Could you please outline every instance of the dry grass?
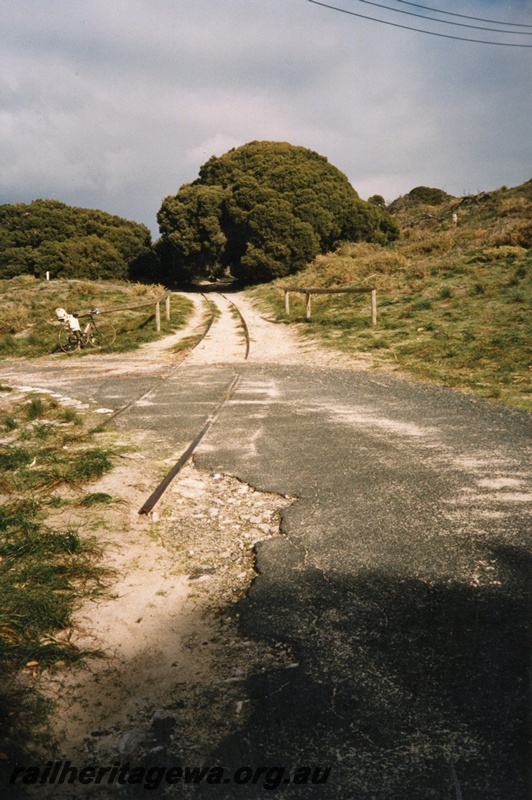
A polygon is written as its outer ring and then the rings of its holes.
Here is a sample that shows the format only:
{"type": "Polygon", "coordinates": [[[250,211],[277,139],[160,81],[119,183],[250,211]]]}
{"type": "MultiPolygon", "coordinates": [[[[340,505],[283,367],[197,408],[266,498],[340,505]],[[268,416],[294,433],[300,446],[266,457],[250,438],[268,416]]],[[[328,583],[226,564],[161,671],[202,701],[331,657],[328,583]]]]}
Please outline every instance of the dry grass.
{"type": "MultiPolygon", "coordinates": [[[[330,254],[316,258],[307,268],[289,281],[280,281],[254,290],[255,296],[275,310],[279,319],[284,319],[283,285],[329,288],[333,286],[372,286],[378,290],[379,315],[377,329],[371,329],[369,304],[366,296],[344,295],[316,297],[313,301],[312,320],[302,328],[332,347],[348,352],[378,353],[380,362],[388,361],[417,376],[472,391],[482,396],[499,399],[518,408],[532,409],[532,320],[530,299],[532,295],[532,251],[509,236],[501,238],[501,207],[504,211],[503,223],[512,225],[512,231],[522,230],[528,222],[521,215],[530,208],[528,198],[513,194],[514,190],[502,190],[486,200],[460,206],[459,226],[450,223],[451,202],[427,219],[418,209],[400,214],[404,227],[402,239],[388,247],[364,244],[347,244],[330,254]],[[498,237],[502,243],[498,246],[493,243],[498,237]]],[[[305,323],[303,295],[294,295],[291,304],[291,320],[305,323]]]]}
{"type": "MultiPolygon", "coordinates": [[[[83,311],[96,307],[124,305],[141,300],[160,297],[166,289],[160,285],[101,282],[82,280],[65,280],[43,281],[30,276],[20,276],[10,280],[0,281],[0,356],[12,356],[33,357],[52,353],[57,350],[58,324],[55,312],[56,307],[65,308],[69,313],[83,311]]],[[[117,330],[117,339],[112,348],[114,352],[134,349],[143,343],[160,337],[155,331],[154,314],[154,305],[132,311],[116,313],[109,317],[117,330]]],[[[174,297],[172,301],[172,320],[168,323],[161,314],[161,336],[171,333],[185,325],[193,305],[184,298],[174,297]]]]}

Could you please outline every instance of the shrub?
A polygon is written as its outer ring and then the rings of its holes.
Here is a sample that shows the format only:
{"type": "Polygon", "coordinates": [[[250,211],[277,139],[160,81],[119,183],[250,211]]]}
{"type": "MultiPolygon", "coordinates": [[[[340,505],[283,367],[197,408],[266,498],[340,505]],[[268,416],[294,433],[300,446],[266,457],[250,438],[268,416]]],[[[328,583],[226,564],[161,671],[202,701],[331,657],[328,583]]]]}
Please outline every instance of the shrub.
{"type": "Polygon", "coordinates": [[[522,219],[517,219],[503,226],[492,233],[490,240],[494,246],[514,246],[528,249],[532,247],[532,222],[522,219]]]}
{"type": "Polygon", "coordinates": [[[157,216],[162,236],[157,250],[167,279],[178,280],[221,276],[226,272],[246,283],[264,282],[296,272],[318,254],[334,249],[342,240],[388,242],[398,237],[398,228],[386,210],[379,206],[362,201],[345,176],[324,157],[305,148],[277,142],[253,142],[228,152],[219,158],[213,157],[200,168],[199,177],[193,184],[182,186],[177,195],[165,199],[157,216]]]}
{"type": "Polygon", "coordinates": [[[423,186],[418,186],[413,189],[407,194],[396,199],[387,208],[394,213],[422,205],[433,206],[438,206],[448,201],[453,199],[453,197],[440,189],[423,186]]]}
{"type": "Polygon", "coordinates": [[[411,190],[407,196],[414,202],[434,206],[439,205],[448,200],[452,199],[450,195],[449,195],[441,189],[422,186],[418,186],[411,190]]]}
{"type": "Polygon", "coordinates": [[[17,278],[21,283],[30,276],[44,277],[47,270],[54,277],[79,277],[92,279],[127,278],[152,258],[151,235],[146,226],[97,210],[72,207],[53,200],[36,200],[30,204],[0,205],[0,278],[17,278]]]}
{"type": "Polygon", "coordinates": [[[522,196],[513,196],[502,199],[499,205],[499,213],[502,215],[521,214],[530,215],[531,208],[531,204],[529,200],[522,196]]]}
{"type": "Polygon", "coordinates": [[[505,259],[504,260],[508,259],[512,260],[523,257],[528,252],[523,248],[518,246],[504,245],[499,247],[491,247],[485,248],[475,256],[475,260],[482,262],[488,262],[505,259]]]}

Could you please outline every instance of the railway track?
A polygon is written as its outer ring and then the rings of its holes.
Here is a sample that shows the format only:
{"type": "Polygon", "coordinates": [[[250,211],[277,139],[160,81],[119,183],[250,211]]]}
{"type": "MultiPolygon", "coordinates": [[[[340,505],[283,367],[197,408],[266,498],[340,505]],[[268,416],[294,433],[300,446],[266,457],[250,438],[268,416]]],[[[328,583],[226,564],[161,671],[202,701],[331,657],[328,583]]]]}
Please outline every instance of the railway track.
{"type": "MultiPolygon", "coordinates": [[[[248,324],[240,308],[222,293],[213,293],[208,297],[202,293],[202,299],[210,313],[208,320],[197,340],[187,351],[185,357],[172,367],[167,374],[159,378],[140,395],[115,411],[96,427],[95,431],[101,431],[110,423],[126,413],[144,400],[174,375],[200,345],[205,342],[210,332],[215,330],[217,325],[222,328],[234,328],[234,319],[231,326],[227,317],[231,311],[238,321],[238,329],[234,337],[232,359],[234,363],[244,362],[248,359],[250,351],[250,337],[248,324]],[[212,297],[222,297],[229,308],[224,310],[212,297]],[[235,355],[235,345],[241,350],[235,355]]],[[[239,382],[239,375],[233,374],[221,393],[215,406],[176,463],[139,510],[138,514],[149,514],[153,512],[154,507],[172,481],[186,464],[199,444],[218,417],[224,405],[232,396],[239,382]]],[[[223,329],[220,335],[224,336],[223,329]]]]}
{"type": "MultiPolygon", "coordinates": [[[[160,372],[160,365],[154,362],[155,369],[146,369],[146,358],[138,360],[140,380],[135,381],[137,363],[134,358],[95,357],[92,363],[69,365],[68,374],[51,364],[40,374],[35,385],[44,386],[44,391],[79,392],[91,401],[107,405],[116,397],[121,405],[112,411],[108,407],[99,410],[107,415],[89,432],[94,433],[103,432],[112,422],[125,419],[126,426],[130,424],[133,414],[142,414],[142,406],[153,405],[148,398],[160,390],[166,406],[172,409],[172,379],[177,380],[180,368],[191,368],[195,375],[205,367],[225,367],[217,373],[221,378],[209,383],[204,397],[195,403],[200,413],[189,417],[186,413],[181,417],[186,421],[181,442],[190,442],[176,464],[142,507],[139,513],[146,514],[150,512],[168,485],[188,460],[236,389],[239,369],[248,359],[250,352],[250,340],[249,327],[241,308],[221,291],[201,295],[201,302],[206,312],[186,341],[188,346],[167,363],[164,373],[160,372]],[[127,391],[128,383],[138,385],[137,394],[127,391]],[[121,389],[126,386],[125,396],[121,389]]],[[[24,372],[24,387],[33,386],[34,377],[24,372]]],[[[9,377],[16,382],[21,373],[15,367],[9,377]]],[[[202,393],[201,382],[192,385],[194,394],[202,393]]],[[[150,427],[149,419],[139,423],[150,427]]]]}
{"type": "MultiPolygon", "coordinates": [[[[163,383],[173,376],[181,365],[182,361],[177,362],[166,375],[156,381],[146,390],[143,393],[115,411],[98,425],[92,432],[97,432],[103,430],[109,423],[125,413],[144,399],[163,383]]],[[[188,352],[194,350],[204,339],[207,335],[214,321],[215,315],[205,296],[201,295],[206,303],[208,308],[211,313],[206,326],[199,336],[198,340],[189,348],[188,352]]]]}
{"type": "MultiPolygon", "coordinates": [[[[139,510],[139,514],[150,514],[172,481],[179,473],[188,461],[210,428],[214,424],[226,402],[233,396],[240,379],[240,375],[234,375],[225,389],[215,408],[207,418],[204,425],[185,450],[172,468],[139,510]]],[[[248,325],[240,308],[220,292],[221,297],[229,304],[236,314],[240,323],[244,340],[244,361],[248,360],[250,349],[250,337],[248,325]]],[[[195,349],[207,336],[215,320],[215,313],[205,295],[202,295],[203,299],[210,307],[211,315],[209,322],[201,337],[191,350],[195,349]]],[[[180,367],[182,362],[173,369],[172,374],[180,367]]]]}
{"type": "Polygon", "coordinates": [[[239,307],[225,296],[224,294],[220,293],[220,296],[224,298],[234,309],[240,320],[242,327],[245,339],[246,344],[245,349],[245,354],[244,359],[247,360],[249,356],[250,348],[250,338],[249,329],[246,321],[239,307]]]}
{"type": "MultiPolygon", "coordinates": [[[[172,367],[167,374],[159,378],[139,396],[131,400],[126,404],[115,411],[95,428],[94,432],[104,429],[107,425],[149,396],[152,392],[174,375],[175,373],[182,365],[187,356],[195,350],[207,337],[216,318],[216,312],[206,295],[202,294],[202,298],[210,314],[207,323],[196,342],[186,351],[185,357],[172,367]]],[[[244,338],[244,351],[243,360],[247,360],[250,350],[250,338],[248,325],[241,311],[238,306],[221,293],[219,293],[235,311],[241,324],[244,338]]]]}

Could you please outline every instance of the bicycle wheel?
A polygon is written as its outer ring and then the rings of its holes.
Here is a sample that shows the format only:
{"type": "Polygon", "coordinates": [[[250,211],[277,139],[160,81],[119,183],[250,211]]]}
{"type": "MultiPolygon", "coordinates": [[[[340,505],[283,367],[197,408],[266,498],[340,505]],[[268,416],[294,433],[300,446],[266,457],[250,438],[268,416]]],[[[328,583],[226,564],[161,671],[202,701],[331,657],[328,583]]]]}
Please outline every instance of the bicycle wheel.
{"type": "Polygon", "coordinates": [[[90,328],[87,334],[88,343],[94,347],[110,347],[116,341],[116,332],[111,322],[104,319],[99,319],[97,322],[93,320],[90,328]]]}
{"type": "Polygon", "coordinates": [[[60,328],[58,336],[58,343],[61,350],[65,352],[72,352],[79,349],[80,345],[80,339],[67,325],[60,328]]]}

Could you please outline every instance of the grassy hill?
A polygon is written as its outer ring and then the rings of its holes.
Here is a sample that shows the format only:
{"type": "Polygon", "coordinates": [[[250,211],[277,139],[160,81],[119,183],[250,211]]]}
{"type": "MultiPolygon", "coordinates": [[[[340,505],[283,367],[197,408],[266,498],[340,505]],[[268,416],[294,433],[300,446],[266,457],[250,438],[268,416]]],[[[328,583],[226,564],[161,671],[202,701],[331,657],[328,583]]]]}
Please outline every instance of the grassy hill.
{"type": "MultiPolygon", "coordinates": [[[[276,313],[278,320],[285,320],[283,287],[288,285],[305,287],[372,286],[378,290],[378,327],[371,329],[368,295],[325,295],[312,299],[312,320],[301,328],[329,346],[348,353],[365,353],[372,356],[376,365],[393,365],[415,376],[475,392],[484,397],[495,398],[519,408],[532,409],[532,312],[532,180],[520,186],[456,199],[441,193],[441,202],[432,205],[421,201],[431,194],[416,190],[388,206],[401,228],[401,239],[388,246],[346,243],[335,252],[319,257],[291,279],[256,288],[252,294],[276,313]]],[[[292,295],[290,322],[305,323],[303,295],[292,295]]]]}
{"type": "MultiPolygon", "coordinates": [[[[0,357],[10,356],[31,357],[51,354],[57,349],[58,337],[58,324],[54,309],[61,306],[71,313],[98,307],[108,307],[131,304],[159,297],[164,293],[164,286],[121,282],[59,279],[50,281],[38,280],[34,276],[24,275],[8,280],[0,280],[0,357]]],[[[156,333],[154,319],[155,305],[108,315],[117,332],[117,339],[112,348],[113,352],[131,350],[147,342],[168,334],[183,326],[192,308],[192,303],[184,297],[172,297],[171,321],[166,321],[165,315],[161,313],[161,334],[156,333]]],[[[81,355],[92,348],[88,348],[70,356],[81,355]]]]}

